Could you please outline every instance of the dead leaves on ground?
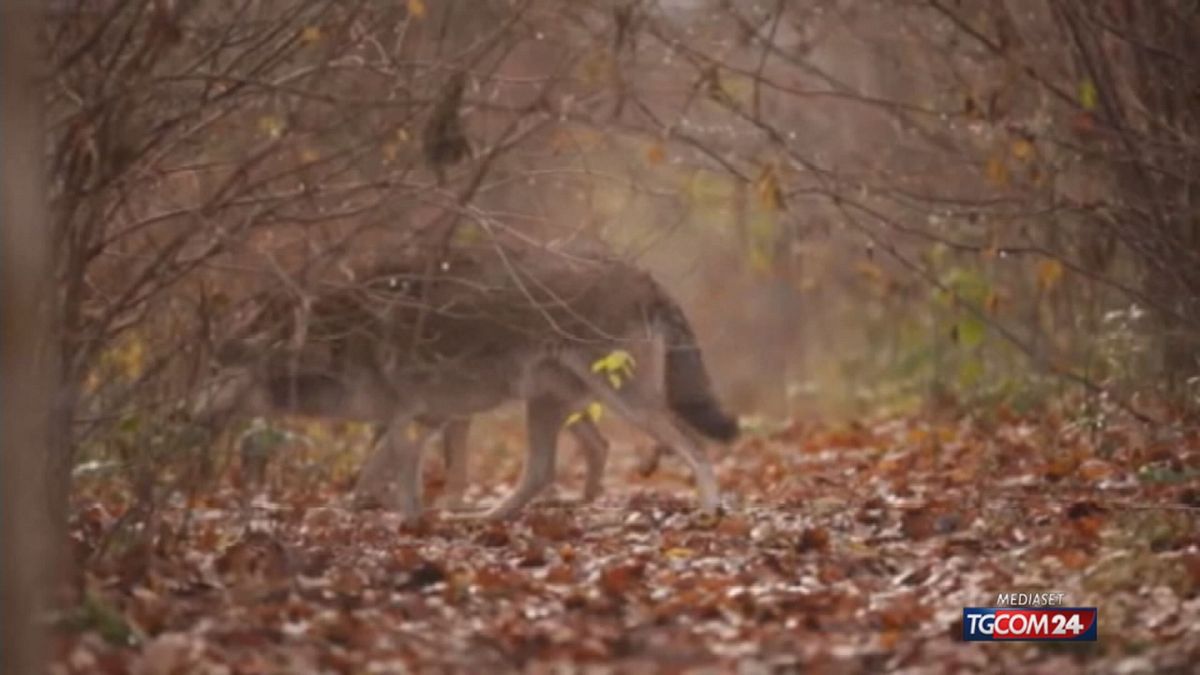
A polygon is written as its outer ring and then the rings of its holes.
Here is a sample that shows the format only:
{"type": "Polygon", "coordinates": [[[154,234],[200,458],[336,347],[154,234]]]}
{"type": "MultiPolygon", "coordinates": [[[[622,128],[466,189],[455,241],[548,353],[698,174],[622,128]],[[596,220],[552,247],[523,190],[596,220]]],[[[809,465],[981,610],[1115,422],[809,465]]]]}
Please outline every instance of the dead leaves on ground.
{"type": "MultiPolygon", "coordinates": [[[[719,520],[696,515],[680,462],[668,457],[652,477],[638,474],[636,453],[615,453],[608,498],[593,506],[536,506],[512,523],[480,523],[431,517],[419,527],[404,527],[392,513],[344,511],[335,483],[248,502],[229,488],[163,509],[157,541],[93,558],[84,575],[85,598],[59,622],[56,672],[233,673],[518,669],[545,671],[568,665],[659,671],[803,668],[815,672],[874,672],[902,667],[917,672],[1052,670],[1180,670],[1200,657],[1200,527],[1197,516],[1200,439],[1195,433],[1165,438],[1133,429],[1083,432],[1052,417],[1036,421],[1009,414],[990,421],[901,419],[837,427],[803,423],[744,441],[717,462],[730,507],[719,520]],[[991,605],[997,592],[1063,591],[1072,605],[1098,605],[1104,617],[1099,644],[1067,651],[1034,644],[966,645],[953,638],[963,605],[991,605]]],[[[74,533],[80,551],[94,551],[123,506],[99,496],[78,508],[74,533]]]]}

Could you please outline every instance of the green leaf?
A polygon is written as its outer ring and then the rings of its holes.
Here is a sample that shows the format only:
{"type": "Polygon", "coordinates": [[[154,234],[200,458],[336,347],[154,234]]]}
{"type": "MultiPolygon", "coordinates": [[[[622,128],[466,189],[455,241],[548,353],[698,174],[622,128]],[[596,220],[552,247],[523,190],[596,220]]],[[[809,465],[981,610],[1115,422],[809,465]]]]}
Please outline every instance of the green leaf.
{"type": "Polygon", "coordinates": [[[981,359],[977,358],[972,358],[965,361],[960,365],[958,373],[958,382],[961,387],[970,387],[975,385],[980,382],[984,374],[983,364],[981,359]]]}
{"type": "Polygon", "coordinates": [[[974,317],[968,317],[959,321],[956,326],[959,344],[966,348],[972,348],[977,346],[982,343],[986,330],[985,324],[980,320],[974,317]]]}

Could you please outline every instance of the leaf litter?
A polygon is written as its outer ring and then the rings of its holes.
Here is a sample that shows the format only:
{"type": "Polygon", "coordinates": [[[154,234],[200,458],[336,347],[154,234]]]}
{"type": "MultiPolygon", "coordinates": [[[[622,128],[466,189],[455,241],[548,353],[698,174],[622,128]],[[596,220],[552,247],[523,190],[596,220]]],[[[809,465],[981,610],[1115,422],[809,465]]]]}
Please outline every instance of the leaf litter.
{"type": "MultiPolygon", "coordinates": [[[[434,511],[418,526],[405,526],[394,513],[347,510],[344,475],[291,486],[286,482],[249,501],[231,479],[187,503],[176,499],[161,507],[152,541],[93,555],[126,508],[114,486],[85,490],[76,507],[72,536],[82,561],[80,601],[55,628],[55,673],[385,673],[409,670],[571,672],[768,672],[794,668],[816,673],[930,672],[1188,672],[1200,655],[1200,434],[1188,431],[1167,444],[1135,429],[1109,428],[1104,439],[1066,430],[1052,414],[1040,419],[1009,414],[988,420],[911,417],[840,426],[805,423],[744,439],[716,461],[728,506],[719,518],[707,518],[693,511],[686,471],[669,455],[649,476],[638,461],[650,448],[613,453],[606,496],[589,506],[546,500],[509,522],[487,523],[447,518],[434,511]],[[993,605],[998,592],[1062,591],[1071,605],[1100,607],[1100,639],[1090,644],[971,644],[960,642],[962,607],[993,605]]],[[[503,480],[476,475],[490,496],[504,493],[503,480]]],[[[497,473],[511,480],[518,457],[510,457],[497,473]]],[[[568,475],[564,491],[580,488],[568,475]]]]}

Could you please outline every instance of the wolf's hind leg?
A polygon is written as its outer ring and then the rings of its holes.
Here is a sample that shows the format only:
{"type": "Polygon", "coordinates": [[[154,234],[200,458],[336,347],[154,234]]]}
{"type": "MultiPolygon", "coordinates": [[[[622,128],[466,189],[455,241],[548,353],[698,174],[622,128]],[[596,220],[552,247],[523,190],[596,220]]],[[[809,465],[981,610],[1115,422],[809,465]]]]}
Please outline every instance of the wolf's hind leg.
{"type": "Polygon", "coordinates": [[[489,519],[503,519],[514,515],[554,481],[557,438],[567,413],[567,407],[558,396],[542,394],[530,399],[527,404],[528,449],[524,467],[518,486],[504,501],[486,514],[489,519]]]}
{"type": "Polygon", "coordinates": [[[716,513],[720,506],[720,494],[712,465],[703,447],[692,435],[681,430],[674,421],[672,414],[658,397],[635,386],[631,386],[616,390],[590,373],[586,363],[568,360],[567,364],[575,374],[586,382],[589,392],[605,405],[662,444],[676,451],[688,465],[694,475],[701,510],[710,513],[716,513]]]}
{"type": "Polygon", "coordinates": [[[360,504],[375,504],[400,511],[407,521],[415,521],[421,516],[421,458],[424,441],[428,435],[428,430],[414,425],[412,415],[399,415],[391,422],[382,439],[364,465],[355,487],[355,501],[360,504]]]}
{"type": "Polygon", "coordinates": [[[568,427],[578,442],[585,461],[586,470],[585,483],[581,499],[585,502],[594,501],[603,492],[603,476],[609,449],[609,442],[600,432],[593,421],[584,417],[568,427]]]}

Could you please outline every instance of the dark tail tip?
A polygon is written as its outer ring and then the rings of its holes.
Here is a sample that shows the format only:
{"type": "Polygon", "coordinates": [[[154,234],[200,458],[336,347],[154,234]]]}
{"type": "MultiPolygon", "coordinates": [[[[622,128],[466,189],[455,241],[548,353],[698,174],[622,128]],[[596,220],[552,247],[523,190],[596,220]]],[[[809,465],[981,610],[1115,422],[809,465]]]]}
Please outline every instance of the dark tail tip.
{"type": "Polygon", "coordinates": [[[727,414],[711,402],[702,401],[686,404],[677,404],[673,406],[674,410],[696,430],[708,437],[718,441],[727,442],[733,441],[738,437],[740,429],[737,419],[727,414]]]}

